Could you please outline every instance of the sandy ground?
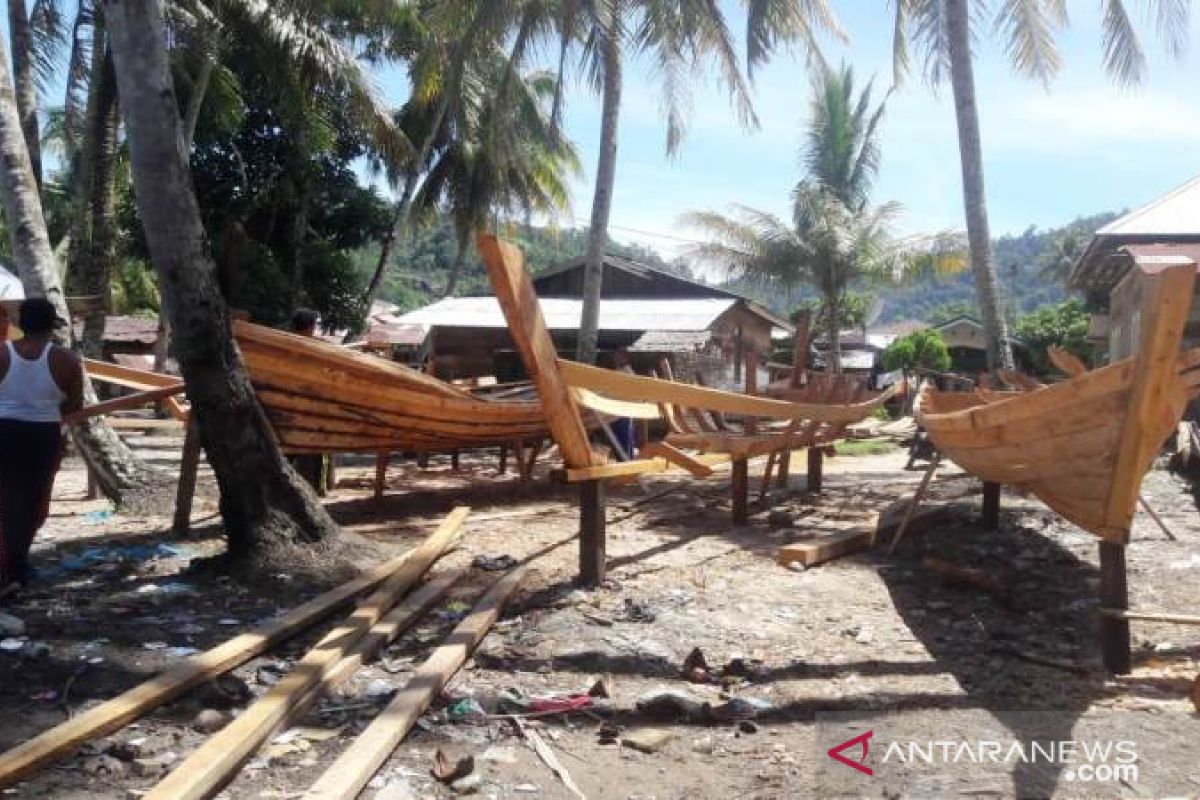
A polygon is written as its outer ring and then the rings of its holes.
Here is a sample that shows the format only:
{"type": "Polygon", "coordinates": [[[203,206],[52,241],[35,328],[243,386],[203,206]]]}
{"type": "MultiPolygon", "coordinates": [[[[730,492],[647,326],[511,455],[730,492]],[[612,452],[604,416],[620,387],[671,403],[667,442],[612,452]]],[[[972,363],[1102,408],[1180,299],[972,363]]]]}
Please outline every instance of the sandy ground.
{"type": "MultiPolygon", "coordinates": [[[[1005,495],[1002,529],[984,532],[977,524],[979,496],[968,479],[939,482],[936,496],[956,512],[934,528],[908,538],[892,558],[880,547],[799,572],[774,562],[779,545],[803,538],[823,517],[885,507],[915,487],[921,473],[902,471],[903,453],[829,459],[823,498],[805,496],[802,473],[772,503],[792,519],[760,510],[744,528],[730,525],[726,471],[701,482],[662,477],[612,490],[609,505],[609,581],[596,592],[575,589],[577,515],[569,489],[496,477],[494,456],[466,458],[458,474],[440,457],[426,471],[397,461],[384,500],[370,499],[371,464],[343,466],[328,505],[340,521],[372,543],[363,566],[418,543],[454,503],[473,505],[461,548],[438,564],[437,571],[470,566],[477,555],[530,561],[532,572],[501,622],[362,794],[387,800],[469,794],[498,798],[577,798],[536,754],[527,737],[541,737],[587,798],[1028,797],[1200,797],[1200,764],[1194,754],[1200,723],[1189,697],[1200,654],[1200,628],[1134,623],[1136,671],[1113,680],[1100,667],[1096,641],[1097,541],[1029,499],[1005,495]],[[506,714],[513,692],[526,699],[586,692],[601,681],[611,696],[580,712],[526,718],[524,735],[506,714]],[[452,790],[430,776],[438,749],[452,758],[474,755],[476,778],[452,790]],[[950,583],[924,565],[927,556],[985,571],[992,588],[950,583]],[[1045,749],[1062,741],[1055,758],[990,758],[979,744],[1027,753],[1035,740],[1045,749]],[[866,757],[858,744],[842,752],[873,771],[871,776],[828,757],[830,747],[868,733],[866,757]],[[681,668],[694,647],[706,658],[712,682],[692,682],[681,668]],[[1089,748],[1110,743],[1105,759],[1089,748]]],[[[19,649],[0,651],[0,747],[10,747],[125,689],[196,649],[209,647],[311,597],[319,587],[284,572],[241,582],[195,568],[224,548],[210,498],[198,501],[191,535],[171,538],[168,517],[133,518],[111,513],[104,501],[86,501],[80,463],[71,460],[58,481],[52,518],[35,547],[43,583],[0,609],[23,620],[28,629],[19,649]]],[[[137,797],[205,738],[194,726],[202,710],[236,712],[280,678],[328,624],[234,670],[234,680],[196,690],[5,792],[18,797],[137,797]]],[[[364,728],[497,573],[474,568],[445,603],[253,759],[222,794],[231,798],[298,798],[364,728]]],[[[1178,539],[1173,542],[1141,514],[1128,553],[1133,606],[1193,614],[1200,581],[1200,515],[1184,482],[1157,469],[1143,489],[1178,539]]],[[[174,444],[163,438],[140,445],[169,466],[174,444]]]]}

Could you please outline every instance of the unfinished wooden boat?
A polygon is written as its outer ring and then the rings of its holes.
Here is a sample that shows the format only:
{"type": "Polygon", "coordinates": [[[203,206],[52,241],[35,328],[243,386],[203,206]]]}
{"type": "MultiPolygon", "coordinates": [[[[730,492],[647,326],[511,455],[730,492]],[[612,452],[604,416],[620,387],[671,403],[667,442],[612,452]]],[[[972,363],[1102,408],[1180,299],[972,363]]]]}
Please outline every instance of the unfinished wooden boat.
{"type": "Polygon", "coordinates": [[[550,437],[540,403],[520,400],[486,400],[405,366],[316,339],[299,336],[237,320],[233,329],[254,388],[284,450],[293,453],[414,451],[425,452],[507,444],[550,437]]]}
{"type": "Polygon", "coordinates": [[[519,249],[486,234],[479,239],[479,247],[491,281],[527,370],[532,375],[555,438],[566,464],[568,480],[579,481],[649,472],[677,466],[702,474],[706,464],[680,452],[684,449],[725,456],[736,462],[771,453],[812,447],[835,441],[847,426],[868,417],[887,397],[888,393],[857,393],[852,397],[841,388],[828,391],[814,387],[804,402],[747,395],[667,380],[613,371],[557,358],[519,249]],[[582,414],[587,412],[644,419],[666,418],[671,433],[652,448],[656,457],[618,464],[607,464],[592,450],[585,435],[582,414]],[[738,428],[721,423],[724,414],[751,419],[751,424],[738,428]],[[773,420],[783,424],[755,429],[756,419],[773,420]]]}
{"type": "Polygon", "coordinates": [[[1139,356],[1086,372],[1081,363],[1058,354],[1057,362],[1072,378],[1046,387],[1025,383],[1022,391],[953,393],[926,386],[919,397],[916,417],[943,455],[984,480],[1028,490],[1069,521],[1115,544],[1126,544],[1142,478],[1164,442],[1173,431],[1197,388],[1200,350],[1180,353],[1180,342],[1192,302],[1197,265],[1191,260],[1161,271],[1142,313],[1143,327],[1139,356]]]}

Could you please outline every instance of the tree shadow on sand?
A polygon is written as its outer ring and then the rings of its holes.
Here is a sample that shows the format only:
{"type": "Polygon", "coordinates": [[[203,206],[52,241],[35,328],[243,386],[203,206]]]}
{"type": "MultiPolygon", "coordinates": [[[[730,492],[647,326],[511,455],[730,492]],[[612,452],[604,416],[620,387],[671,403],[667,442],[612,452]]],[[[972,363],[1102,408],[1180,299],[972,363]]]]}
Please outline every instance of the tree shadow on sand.
{"type": "MultiPolygon", "coordinates": [[[[950,673],[976,705],[985,710],[1025,745],[1070,740],[1079,719],[1102,693],[1105,674],[1100,663],[1096,622],[1098,568],[1005,513],[999,530],[989,531],[967,525],[942,527],[903,544],[893,565],[880,570],[898,612],[912,632],[946,673],[950,673]],[[952,584],[923,565],[926,555],[996,576],[1005,590],[997,595],[969,585],[952,584]]],[[[1062,778],[1063,765],[1017,761],[1011,765],[1012,794],[1020,798],[1052,797],[1062,778]]]]}

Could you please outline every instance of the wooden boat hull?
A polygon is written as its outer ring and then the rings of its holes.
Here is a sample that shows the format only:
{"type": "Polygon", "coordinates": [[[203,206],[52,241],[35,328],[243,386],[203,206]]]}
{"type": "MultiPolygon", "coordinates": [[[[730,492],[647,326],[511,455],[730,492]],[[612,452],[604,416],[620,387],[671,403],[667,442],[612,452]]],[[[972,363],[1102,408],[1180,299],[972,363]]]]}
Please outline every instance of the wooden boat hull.
{"type": "Polygon", "coordinates": [[[928,385],[921,393],[916,412],[917,422],[924,427],[941,453],[985,481],[1009,485],[1032,493],[1065,518],[1104,539],[1123,545],[1127,540],[1140,482],[1166,439],[1171,435],[1195,391],[1195,375],[1189,371],[1197,358],[1196,352],[1179,354],[1179,343],[1190,302],[1195,265],[1162,274],[1149,319],[1156,320],[1139,357],[1080,374],[1061,383],[1020,392],[943,393],[928,385]]]}
{"type": "Polygon", "coordinates": [[[483,400],[408,367],[320,341],[239,321],[234,323],[234,332],[257,395],[285,452],[296,453],[410,451],[425,452],[496,445],[547,438],[549,434],[539,402],[483,400]]]}

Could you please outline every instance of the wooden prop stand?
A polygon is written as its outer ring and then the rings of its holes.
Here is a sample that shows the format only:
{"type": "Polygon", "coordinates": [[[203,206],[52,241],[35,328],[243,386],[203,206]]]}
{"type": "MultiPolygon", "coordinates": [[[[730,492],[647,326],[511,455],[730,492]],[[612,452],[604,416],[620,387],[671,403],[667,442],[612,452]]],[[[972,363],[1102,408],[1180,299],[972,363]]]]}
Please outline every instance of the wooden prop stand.
{"type": "Polygon", "coordinates": [[[983,486],[982,525],[986,530],[998,530],[1000,523],[1000,513],[1001,485],[997,483],[984,481],[983,486]]]}
{"type": "Polygon", "coordinates": [[[808,448],[807,453],[807,490],[811,492],[821,493],[823,485],[823,449],[819,446],[813,446],[808,448]]]}
{"type": "Polygon", "coordinates": [[[894,535],[887,552],[889,557],[894,554],[908,527],[915,511],[924,498],[939,465],[940,459],[940,454],[935,453],[930,462],[919,486],[906,510],[903,518],[894,535]]]}
{"type": "Polygon", "coordinates": [[[384,495],[386,486],[386,477],[390,453],[384,452],[380,452],[376,454],[374,489],[373,497],[377,500],[381,499],[384,495]]]}
{"type": "MultiPolygon", "coordinates": [[[[749,490],[748,457],[733,458],[731,473],[731,499],[733,523],[738,526],[747,524],[749,517],[749,490]]],[[[752,349],[746,349],[744,359],[744,382],[745,394],[749,397],[757,396],[757,381],[758,353],[752,349]]],[[[747,434],[757,434],[757,420],[753,417],[747,417],[743,422],[743,428],[747,434]]]]}
{"type": "Polygon", "coordinates": [[[7,788],[28,777],[85,742],[110,734],[192,688],[216,678],[314,624],[357,596],[376,587],[403,566],[411,556],[411,551],[389,561],[366,574],[320,595],[261,627],[241,634],[211,649],[186,659],[162,673],[30,739],[0,755],[0,788],[7,788]]]}
{"type": "Polygon", "coordinates": [[[351,617],[324,636],[284,678],[219,732],[211,737],[144,796],[150,800],[202,800],[215,794],[230,778],[236,769],[257,750],[298,703],[302,703],[314,687],[322,683],[404,594],[416,584],[431,564],[441,556],[455,537],[469,509],[461,507],[455,509],[384,584],[359,605],[351,617]]]}
{"type": "Polygon", "coordinates": [[[202,449],[197,421],[193,415],[187,424],[177,487],[176,504],[172,528],[172,534],[177,537],[186,535],[190,528],[190,520],[195,492],[202,449]]]}
{"type": "MultiPolygon", "coordinates": [[[[1128,600],[1125,546],[1102,540],[1099,545],[1100,551],[1100,601],[1103,608],[1124,612],[1128,607],[1128,600]]],[[[1104,614],[1100,621],[1101,648],[1105,669],[1114,674],[1128,674],[1132,667],[1129,617],[1104,614]]]]}
{"type": "Polygon", "coordinates": [[[606,516],[605,485],[603,480],[588,480],[580,483],[580,583],[587,587],[596,587],[602,584],[606,577],[606,516]]]}
{"type": "Polygon", "coordinates": [[[341,756],[321,776],[304,795],[305,800],[354,800],[411,729],[421,715],[476,648],[499,616],[505,602],[517,588],[524,575],[524,568],[519,568],[503,576],[481,599],[472,611],[418,669],[406,685],[341,756]]]}

